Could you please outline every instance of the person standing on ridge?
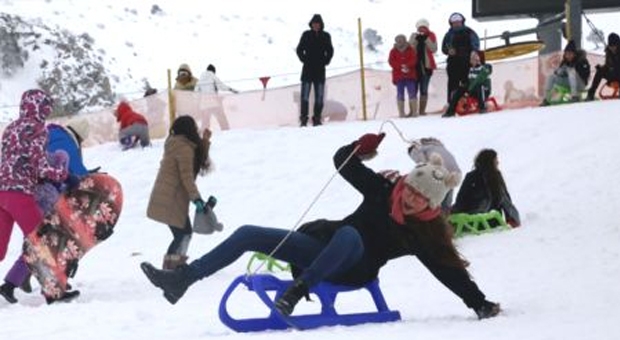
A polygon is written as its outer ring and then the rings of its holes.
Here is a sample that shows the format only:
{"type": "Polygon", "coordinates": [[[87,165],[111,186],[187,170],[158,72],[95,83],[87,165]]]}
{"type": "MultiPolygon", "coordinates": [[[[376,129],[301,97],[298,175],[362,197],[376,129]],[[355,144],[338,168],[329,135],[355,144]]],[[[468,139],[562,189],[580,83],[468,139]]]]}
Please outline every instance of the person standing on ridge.
{"type": "Polygon", "coordinates": [[[306,126],[308,121],[309,109],[309,98],[311,86],[314,86],[314,105],[312,121],[314,126],[322,125],[321,113],[323,109],[326,73],[325,69],[332,59],[334,52],[330,34],[324,30],[324,23],[320,14],[315,14],[309,22],[310,29],[303,32],[296,50],[297,55],[303,65],[301,77],[301,101],[300,126],[306,126]]]}

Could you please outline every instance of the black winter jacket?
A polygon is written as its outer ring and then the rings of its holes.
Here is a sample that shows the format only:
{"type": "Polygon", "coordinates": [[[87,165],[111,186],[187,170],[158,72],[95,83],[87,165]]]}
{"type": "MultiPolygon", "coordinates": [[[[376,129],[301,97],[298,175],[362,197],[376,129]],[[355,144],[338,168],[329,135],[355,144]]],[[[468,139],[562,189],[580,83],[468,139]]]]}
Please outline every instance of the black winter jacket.
{"type": "Polygon", "coordinates": [[[325,68],[331,61],[334,52],[330,34],[322,30],[316,32],[312,30],[307,30],[302,35],[296,50],[297,55],[299,59],[303,64],[301,79],[302,82],[311,81],[325,81],[326,77],[326,72],[325,68]]]}
{"type": "Polygon", "coordinates": [[[512,202],[508,190],[504,184],[501,189],[501,197],[497,200],[493,200],[489,186],[481,170],[475,169],[466,174],[460,189],[457,195],[454,206],[452,208],[452,213],[467,213],[469,214],[484,213],[494,209],[503,213],[507,221],[513,221],[520,226],[520,217],[518,211],[512,202]]]}
{"type": "MultiPolygon", "coordinates": [[[[390,217],[390,197],[394,184],[365,166],[357,156],[353,156],[341,170],[340,175],[363,195],[363,201],[353,213],[340,221],[331,221],[321,220],[308,223],[298,230],[326,241],[331,237],[336,229],[346,225],[354,227],[360,234],[363,240],[364,248],[363,258],[350,270],[331,281],[335,283],[355,286],[362,285],[377,278],[381,267],[385,265],[389,260],[408,255],[415,255],[431,273],[448,288],[463,300],[469,308],[478,308],[484,302],[485,296],[470,278],[468,272],[464,269],[451,267],[438,263],[423,250],[415,236],[408,232],[406,227],[399,224],[390,217]]],[[[334,163],[337,168],[341,166],[349,155],[353,152],[355,144],[350,144],[339,149],[334,157],[334,163]]],[[[431,221],[418,223],[433,223],[445,228],[445,221],[442,215],[431,221]]]]}

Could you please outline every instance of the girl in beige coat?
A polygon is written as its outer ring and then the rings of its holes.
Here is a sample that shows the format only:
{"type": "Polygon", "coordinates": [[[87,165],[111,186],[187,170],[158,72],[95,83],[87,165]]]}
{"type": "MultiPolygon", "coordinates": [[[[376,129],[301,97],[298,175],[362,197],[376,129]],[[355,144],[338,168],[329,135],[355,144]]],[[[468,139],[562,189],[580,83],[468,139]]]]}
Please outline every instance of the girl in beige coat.
{"type": "Polygon", "coordinates": [[[151,219],[168,225],[173,235],[173,239],[169,246],[163,262],[163,269],[173,269],[186,262],[187,258],[186,254],[192,234],[192,229],[189,214],[189,203],[193,202],[197,210],[203,211],[205,206],[195,182],[197,175],[206,171],[209,167],[209,152],[211,131],[206,128],[200,138],[195,120],[189,116],[180,116],[173,122],[169,136],[165,142],[163,156],[150,198],[147,210],[147,216],[151,219]]]}

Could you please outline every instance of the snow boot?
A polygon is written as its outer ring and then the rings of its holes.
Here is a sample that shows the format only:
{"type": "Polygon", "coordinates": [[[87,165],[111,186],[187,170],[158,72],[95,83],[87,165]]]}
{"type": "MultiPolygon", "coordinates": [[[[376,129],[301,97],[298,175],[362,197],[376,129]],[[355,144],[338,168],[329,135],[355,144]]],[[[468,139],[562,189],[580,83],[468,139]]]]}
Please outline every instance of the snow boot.
{"type": "Polygon", "coordinates": [[[153,285],[160,288],[164,291],[164,296],[171,304],[175,304],[184,294],[190,285],[193,284],[196,280],[191,274],[189,265],[183,265],[174,270],[158,270],[151,264],[147,262],[143,262],[140,266],[142,270],[153,285]]]}
{"type": "Polygon", "coordinates": [[[322,120],[320,116],[313,116],[312,118],[313,126],[318,126],[322,125],[322,120]]]}
{"type": "Polygon", "coordinates": [[[477,308],[475,308],[475,311],[478,317],[479,320],[493,317],[499,314],[500,310],[501,312],[500,304],[491,302],[485,300],[481,306],[477,308]]]}
{"type": "Polygon", "coordinates": [[[420,96],[419,101],[419,115],[424,116],[426,115],[426,108],[428,100],[428,97],[426,96],[420,96]]]}
{"type": "Polygon", "coordinates": [[[188,258],[188,256],[177,254],[168,254],[166,255],[165,255],[163,260],[162,269],[167,270],[174,270],[180,266],[185,265],[188,258]]]}
{"type": "Polygon", "coordinates": [[[406,115],[404,109],[404,101],[400,100],[397,100],[397,106],[399,117],[404,118],[402,117],[406,117],[406,115]]]}
{"type": "Polygon", "coordinates": [[[296,305],[302,297],[309,295],[309,289],[305,283],[301,280],[297,279],[282,295],[275,303],[275,308],[281,315],[286,316],[291,315],[296,305]]]}
{"type": "Polygon", "coordinates": [[[409,108],[410,110],[409,117],[417,117],[419,116],[418,111],[418,100],[416,99],[413,99],[409,100],[409,108]]]}
{"type": "Polygon", "coordinates": [[[8,302],[12,304],[16,303],[19,301],[15,298],[14,293],[15,285],[12,284],[12,283],[6,282],[0,286],[0,295],[4,297],[7,301],[8,302]]]}
{"type": "Polygon", "coordinates": [[[48,305],[54,303],[59,302],[66,303],[70,302],[76,298],[80,295],[80,291],[78,290],[75,290],[71,291],[67,291],[61,296],[57,298],[49,297],[46,296],[46,301],[48,305]]]}

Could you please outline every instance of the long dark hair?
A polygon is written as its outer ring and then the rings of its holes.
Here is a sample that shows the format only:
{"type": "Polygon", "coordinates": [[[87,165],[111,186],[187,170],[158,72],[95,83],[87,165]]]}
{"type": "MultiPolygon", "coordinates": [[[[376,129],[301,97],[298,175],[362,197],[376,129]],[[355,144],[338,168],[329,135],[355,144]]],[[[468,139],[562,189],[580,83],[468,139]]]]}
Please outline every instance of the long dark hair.
{"type": "Polygon", "coordinates": [[[180,135],[184,136],[189,140],[196,144],[196,148],[194,152],[194,176],[197,176],[201,171],[205,171],[209,168],[208,155],[208,151],[202,138],[199,136],[197,126],[195,120],[190,116],[184,115],[175,119],[170,129],[170,135],[180,135]]]}
{"type": "Polygon", "coordinates": [[[503,177],[496,164],[497,156],[497,152],[492,149],[484,149],[479,152],[474,161],[474,167],[482,173],[488,185],[491,196],[492,202],[499,202],[501,199],[502,191],[505,186],[505,183],[503,177]]]}
{"type": "Polygon", "coordinates": [[[405,216],[405,224],[406,232],[412,235],[413,239],[410,237],[404,237],[404,239],[408,239],[423,252],[427,254],[432,259],[437,263],[454,268],[459,268],[464,270],[469,264],[467,260],[459,253],[453,242],[453,229],[443,216],[439,217],[427,222],[421,222],[411,216],[405,216]]]}

